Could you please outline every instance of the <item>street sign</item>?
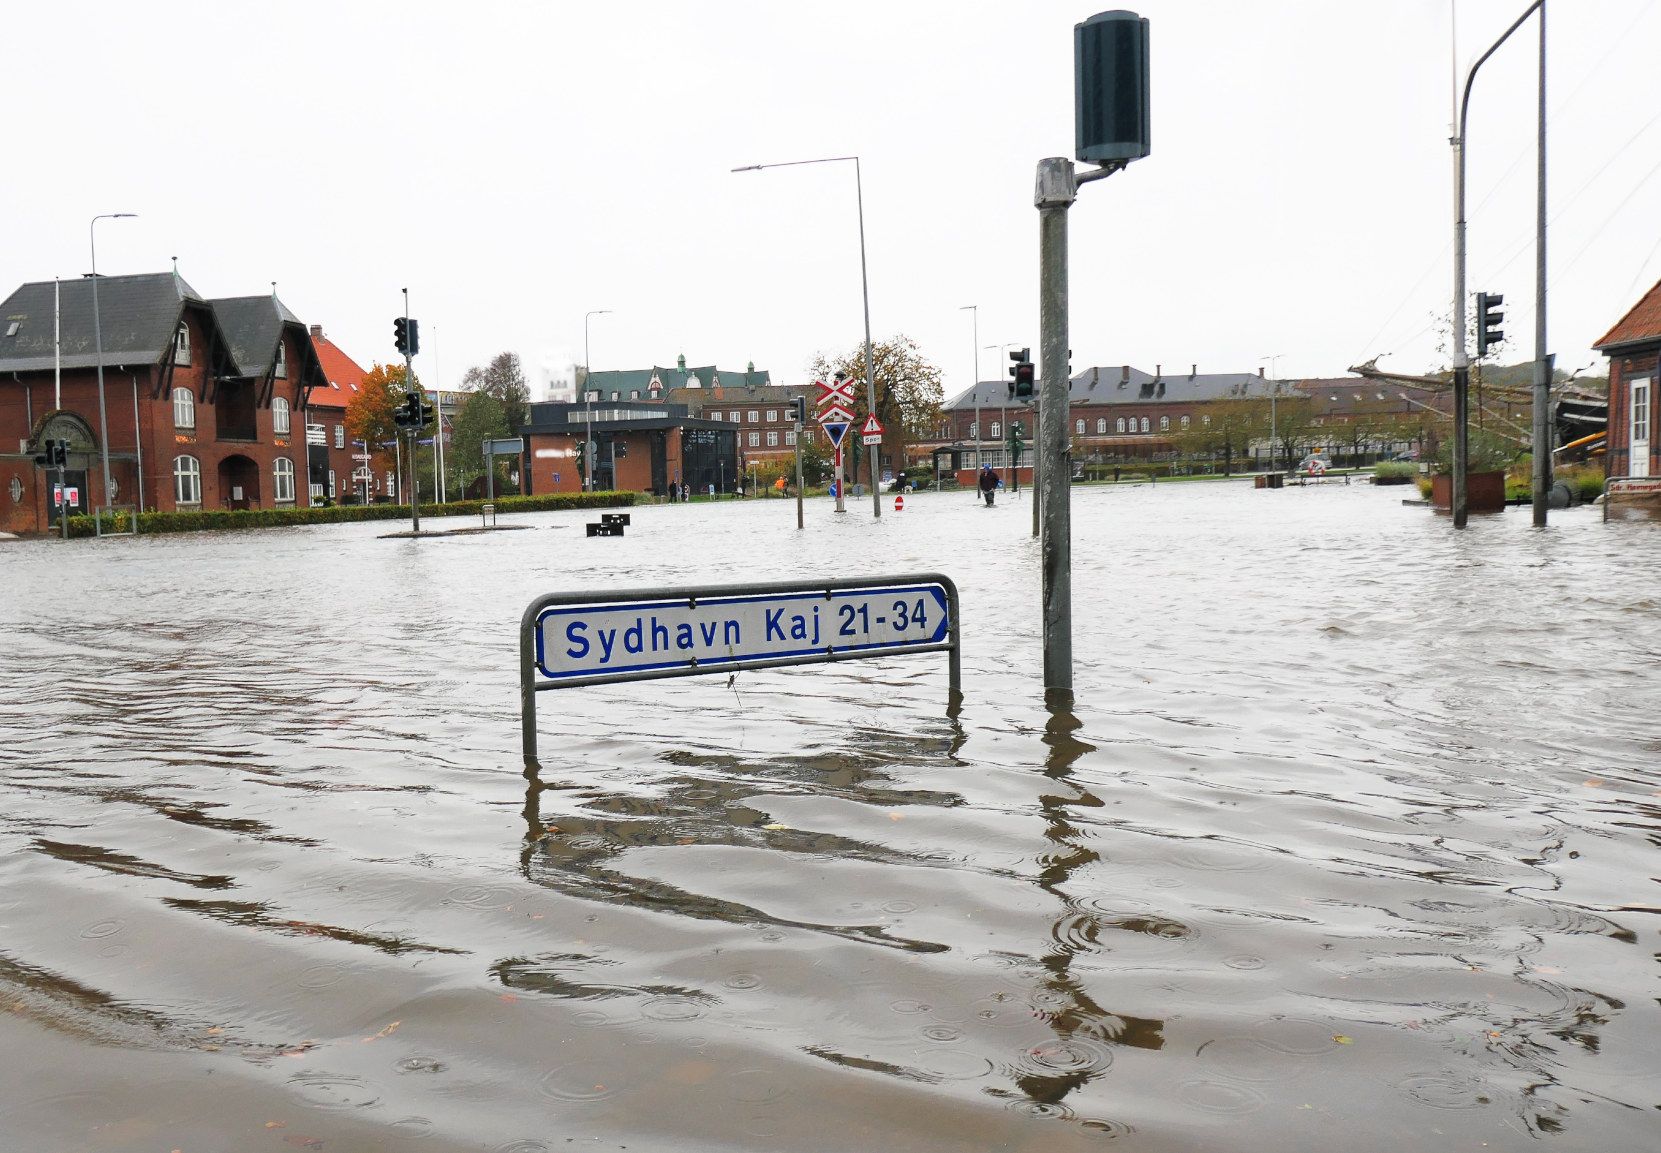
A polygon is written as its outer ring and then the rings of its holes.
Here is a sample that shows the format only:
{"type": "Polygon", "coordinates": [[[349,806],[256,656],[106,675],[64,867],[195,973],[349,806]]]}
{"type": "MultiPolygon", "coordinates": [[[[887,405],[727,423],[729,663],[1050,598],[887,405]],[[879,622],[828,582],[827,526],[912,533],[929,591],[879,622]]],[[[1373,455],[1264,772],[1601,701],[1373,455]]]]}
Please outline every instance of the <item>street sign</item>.
{"type": "Polygon", "coordinates": [[[817,418],[820,423],[835,422],[852,423],[855,414],[848,408],[840,404],[831,404],[820,412],[817,418]]]}
{"type": "Polygon", "coordinates": [[[869,414],[861,430],[863,444],[868,445],[880,444],[882,440],[883,429],[875,414],[869,414]]]}
{"type": "Polygon", "coordinates": [[[825,432],[830,439],[833,447],[839,451],[843,440],[850,426],[850,422],[844,421],[824,423],[822,426],[825,432]]]}
{"type": "MultiPolygon", "coordinates": [[[[485,455],[519,455],[523,449],[523,444],[520,438],[502,438],[485,441],[485,455]]],[[[539,451],[538,456],[543,455],[539,451]]]]}
{"type": "Polygon", "coordinates": [[[536,598],[522,616],[520,634],[522,729],[526,757],[535,757],[535,692],[559,688],[934,651],[950,652],[950,689],[954,706],[961,699],[958,600],[955,584],[945,575],[927,573],[888,577],[622,591],[614,594],[556,593],[536,598]]]}
{"type": "Polygon", "coordinates": [[[828,384],[824,382],[815,382],[822,391],[817,403],[821,405],[831,401],[840,401],[850,405],[854,403],[854,394],[855,382],[849,378],[841,381],[834,381],[828,384]]]}
{"type": "Polygon", "coordinates": [[[351,459],[358,461],[370,461],[372,458],[370,454],[366,453],[351,453],[351,459]]]}

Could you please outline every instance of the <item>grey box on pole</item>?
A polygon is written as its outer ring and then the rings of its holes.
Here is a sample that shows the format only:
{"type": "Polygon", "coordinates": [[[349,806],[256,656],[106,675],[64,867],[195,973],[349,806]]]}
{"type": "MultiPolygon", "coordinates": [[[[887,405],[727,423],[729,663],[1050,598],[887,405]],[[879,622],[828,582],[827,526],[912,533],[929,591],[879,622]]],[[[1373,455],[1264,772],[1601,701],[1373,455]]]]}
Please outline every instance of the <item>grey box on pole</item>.
{"type": "Polygon", "coordinates": [[[1149,104],[1149,20],[1129,11],[1115,10],[1096,14],[1075,27],[1075,113],[1076,159],[1081,162],[1100,164],[1131,161],[1148,156],[1151,150],[1151,124],[1149,104]]]}

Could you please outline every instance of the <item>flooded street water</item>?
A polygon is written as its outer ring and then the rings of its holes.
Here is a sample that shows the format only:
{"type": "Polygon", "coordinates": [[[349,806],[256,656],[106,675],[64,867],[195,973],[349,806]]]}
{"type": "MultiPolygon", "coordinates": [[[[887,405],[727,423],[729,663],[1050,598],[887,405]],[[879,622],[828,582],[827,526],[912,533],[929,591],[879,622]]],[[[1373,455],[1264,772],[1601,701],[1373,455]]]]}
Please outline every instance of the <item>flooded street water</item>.
{"type": "Polygon", "coordinates": [[[585,539],[582,513],[524,515],[530,530],[421,541],[378,539],[390,524],[0,547],[0,1149],[38,1153],[239,1150],[1055,1150],[1236,1151],[1649,1150],[1661,1146],[1661,901],[1656,881],[1661,822],[1660,525],[1600,523],[1595,509],[1560,511],[1542,534],[1516,509],[1456,533],[1397,489],[1331,484],[1270,492],[1237,483],[1081,488],[1074,492],[1077,705],[1055,716],[1042,707],[1036,551],[1024,496],[985,511],[968,495],[919,495],[880,520],[810,501],[806,533],[785,501],[637,509],[625,539],[585,539]],[[965,707],[948,719],[944,654],[540,694],[541,773],[527,781],[519,751],[516,630],[522,609],[541,592],[940,570],[961,588],[965,707]]]}

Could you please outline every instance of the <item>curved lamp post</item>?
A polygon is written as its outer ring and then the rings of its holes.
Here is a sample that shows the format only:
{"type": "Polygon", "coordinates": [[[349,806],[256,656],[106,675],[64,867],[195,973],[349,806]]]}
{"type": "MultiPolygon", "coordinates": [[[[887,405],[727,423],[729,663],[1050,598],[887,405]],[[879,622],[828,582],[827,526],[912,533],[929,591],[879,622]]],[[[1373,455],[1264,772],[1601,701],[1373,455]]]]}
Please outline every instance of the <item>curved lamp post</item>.
{"type": "MultiPolygon", "coordinates": [[[[876,411],[869,315],[869,302],[860,160],[857,155],[735,167],[731,171],[735,173],[802,165],[850,161],[854,162],[856,174],[856,197],[858,212],[862,289],[864,309],[866,388],[868,412],[874,416],[876,411]]],[[[880,451],[868,453],[874,517],[882,516],[878,469],[880,451]]]]}

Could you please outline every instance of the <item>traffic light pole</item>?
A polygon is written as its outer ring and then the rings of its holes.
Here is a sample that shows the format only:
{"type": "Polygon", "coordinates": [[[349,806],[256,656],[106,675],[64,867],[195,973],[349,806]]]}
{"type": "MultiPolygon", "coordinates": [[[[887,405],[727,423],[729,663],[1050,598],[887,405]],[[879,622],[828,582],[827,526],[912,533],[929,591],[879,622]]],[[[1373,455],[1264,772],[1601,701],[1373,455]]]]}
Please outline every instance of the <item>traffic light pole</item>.
{"type": "Polygon", "coordinates": [[[1035,459],[1049,478],[1041,491],[1042,643],[1046,695],[1052,704],[1063,705],[1071,701],[1073,683],[1070,563],[1070,496],[1066,466],[1068,402],[1067,356],[1068,342],[1068,270],[1067,213],[1077,196],[1073,161],[1055,156],[1038,162],[1035,201],[1040,221],[1040,338],[1041,374],[1039,430],[1035,459]]]}
{"type": "Polygon", "coordinates": [[[54,453],[57,465],[58,485],[58,498],[61,536],[66,543],[69,539],[68,518],[69,510],[66,477],[67,452],[58,451],[54,453]]]}
{"type": "MultiPolygon", "coordinates": [[[[417,465],[418,438],[421,427],[418,423],[408,431],[411,446],[409,466],[411,507],[412,515],[412,533],[420,534],[419,495],[419,477],[417,465]]],[[[406,393],[414,397],[415,391],[411,347],[406,339],[404,354],[406,371],[405,380],[406,393]]],[[[408,291],[407,287],[402,290],[404,299],[404,326],[407,334],[409,326],[408,291]]]]}

